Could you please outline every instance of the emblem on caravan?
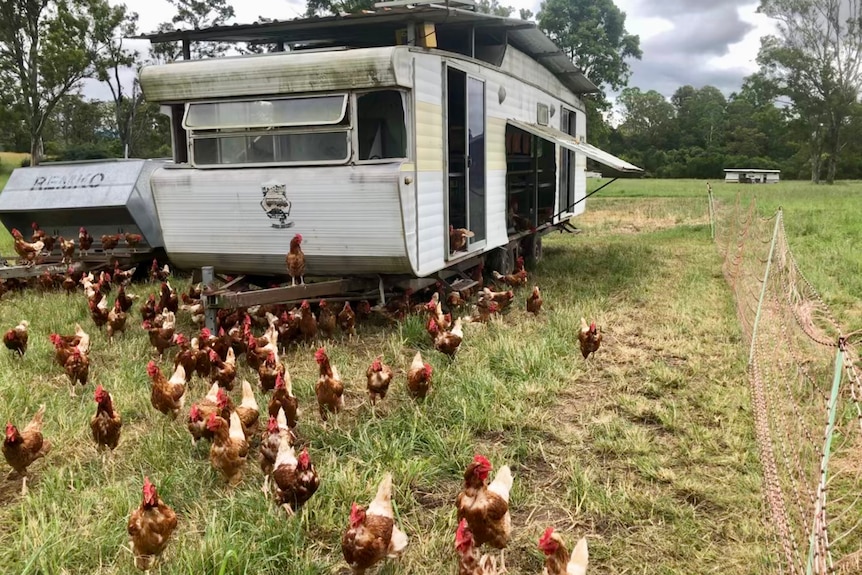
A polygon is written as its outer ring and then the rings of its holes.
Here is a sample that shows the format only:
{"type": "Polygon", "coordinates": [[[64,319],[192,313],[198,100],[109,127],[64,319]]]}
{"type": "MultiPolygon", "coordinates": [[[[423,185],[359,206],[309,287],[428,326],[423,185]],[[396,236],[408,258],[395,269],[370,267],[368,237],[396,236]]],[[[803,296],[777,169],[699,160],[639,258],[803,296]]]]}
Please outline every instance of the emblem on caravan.
{"type": "Polygon", "coordinates": [[[261,187],[263,198],[260,204],[269,219],[274,220],[271,226],[278,229],[291,228],[295,223],[286,219],[290,216],[291,204],[286,195],[286,185],[275,182],[262,183],[261,187]]]}

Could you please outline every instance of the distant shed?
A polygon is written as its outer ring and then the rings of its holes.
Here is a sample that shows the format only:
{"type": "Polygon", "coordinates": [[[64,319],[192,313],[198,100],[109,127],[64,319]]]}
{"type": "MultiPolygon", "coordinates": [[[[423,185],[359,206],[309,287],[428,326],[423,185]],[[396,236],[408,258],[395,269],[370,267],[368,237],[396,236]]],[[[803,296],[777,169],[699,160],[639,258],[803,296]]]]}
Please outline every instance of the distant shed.
{"type": "Polygon", "coordinates": [[[732,169],[725,169],[725,182],[730,183],[779,183],[780,179],[780,170],[762,169],[744,169],[734,168],[732,169]]]}

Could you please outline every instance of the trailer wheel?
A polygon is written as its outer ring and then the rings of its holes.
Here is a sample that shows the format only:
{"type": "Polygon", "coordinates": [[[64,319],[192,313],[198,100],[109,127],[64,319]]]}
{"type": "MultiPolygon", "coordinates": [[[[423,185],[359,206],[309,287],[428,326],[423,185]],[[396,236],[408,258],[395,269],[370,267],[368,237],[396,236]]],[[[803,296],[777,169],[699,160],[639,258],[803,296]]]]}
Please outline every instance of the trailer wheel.
{"type": "Polygon", "coordinates": [[[486,267],[488,272],[492,271],[496,271],[502,275],[506,275],[510,274],[514,271],[513,250],[507,246],[502,246],[491,251],[486,257],[486,267]]]}
{"type": "Polygon", "coordinates": [[[521,251],[523,255],[526,267],[531,270],[535,268],[538,263],[542,258],[542,237],[538,234],[534,234],[524,238],[521,244],[521,251]]]}

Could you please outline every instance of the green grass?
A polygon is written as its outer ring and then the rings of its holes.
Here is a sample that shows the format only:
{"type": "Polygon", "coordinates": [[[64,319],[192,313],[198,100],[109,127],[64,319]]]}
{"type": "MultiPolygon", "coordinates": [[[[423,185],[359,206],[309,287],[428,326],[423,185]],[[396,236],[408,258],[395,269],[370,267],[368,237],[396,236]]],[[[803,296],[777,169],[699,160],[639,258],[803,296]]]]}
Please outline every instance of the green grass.
{"type": "MultiPolygon", "coordinates": [[[[130,511],[139,503],[142,478],[147,474],[179,516],[179,528],[161,563],[160,573],[344,573],[339,544],[352,501],[367,502],[384,471],[393,472],[398,522],[411,538],[405,556],[380,573],[433,574],[456,572],[452,547],[455,524],[454,502],[465,466],[476,452],[512,466],[515,480],[511,501],[514,534],[505,558],[511,573],[539,573],[543,562],[535,543],[547,525],[555,525],[571,545],[581,535],[589,537],[591,573],[753,573],[769,569],[770,532],[763,522],[761,482],[745,368],[746,354],[718,254],[709,237],[703,182],[620,181],[594,197],[579,224],[583,234],[546,237],[545,258],[531,280],[543,287],[546,313],[535,319],[521,311],[526,290],[518,294],[519,306],[500,325],[468,326],[462,351],[452,362],[430,349],[418,318],[388,329],[362,325],[358,343],[330,343],[331,356],[346,382],[347,410],[334,426],[321,427],[313,393],[316,371],[311,348],[292,349],[285,358],[302,408],[299,430],[322,477],[321,488],[297,516],[288,520],[260,493],[261,475],[254,456],[249,458],[244,484],[230,490],[210,467],[205,446],[192,447],[183,422],[170,422],[150,406],[145,366],[152,353],[138,322],[112,348],[90,322],[83,295],[44,294],[32,289],[0,300],[0,327],[7,329],[23,318],[31,320],[31,347],[23,361],[0,353],[0,416],[24,425],[40,403],[48,405],[44,433],[55,445],[49,457],[33,465],[30,495],[22,500],[19,482],[0,480],[0,573],[133,573],[125,528],[130,511]],[[417,348],[434,367],[434,389],[424,405],[409,400],[400,375],[374,419],[364,401],[364,370],[378,352],[394,367],[406,368],[417,348]],[[48,333],[69,333],[77,320],[93,335],[91,383],[79,399],[69,399],[65,376],[53,362],[48,333]],[[110,390],[124,419],[123,437],[113,460],[103,467],[88,433],[96,382],[110,390]],[[606,334],[602,349],[589,363],[581,358],[575,337],[580,316],[595,319],[606,334]]],[[[832,299],[853,293],[839,270],[857,257],[846,253],[810,276],[832,299]]],[[[809,197],[814,222],[829,228],[836,198],[809,197]]],[[[797,251],[805,271],[834,245],[813,240],[797,251]]],[[[805,192],[788,188],[784,208],[803,207],[805,192]]],[[[198,380],[189,391],[188,405],[206,392],[198,380]]],[[[788,211],[786,224],[794,242],[802,236],[788,211]]],[[[130,291],[144,295],[156,287],[140,283],[130,291]]],[[[241,377],[256,381],[242,360],[241,377]]],[[[847,219],[845,233],[857,233],[847,219]]],[[[858,199],[858,187],[845,190],[858,199]]]]}

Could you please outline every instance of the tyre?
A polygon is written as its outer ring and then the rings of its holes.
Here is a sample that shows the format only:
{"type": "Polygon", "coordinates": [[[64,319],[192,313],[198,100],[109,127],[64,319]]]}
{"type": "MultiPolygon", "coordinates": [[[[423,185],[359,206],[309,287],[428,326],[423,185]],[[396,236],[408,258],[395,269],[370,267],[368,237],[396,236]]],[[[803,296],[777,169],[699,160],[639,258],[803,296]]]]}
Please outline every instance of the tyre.
{"type": "Polygon", "coordinates": [[[530,270],[534,269],[542,257],[542,237],[538,234],[534,234],[524,238],[521,243],[521,252],[524,258],[525,266],[530,270]]]}
{"type": "Polygon", "coordinates": [[[486,265],[485,270],[489,275],[491,271],[496,271],[502,275],[506,275],[511,274],[514,270],[514,260],[512,250],[507,246],[502,246],[491,251],[486,257],[486,265]]]}

